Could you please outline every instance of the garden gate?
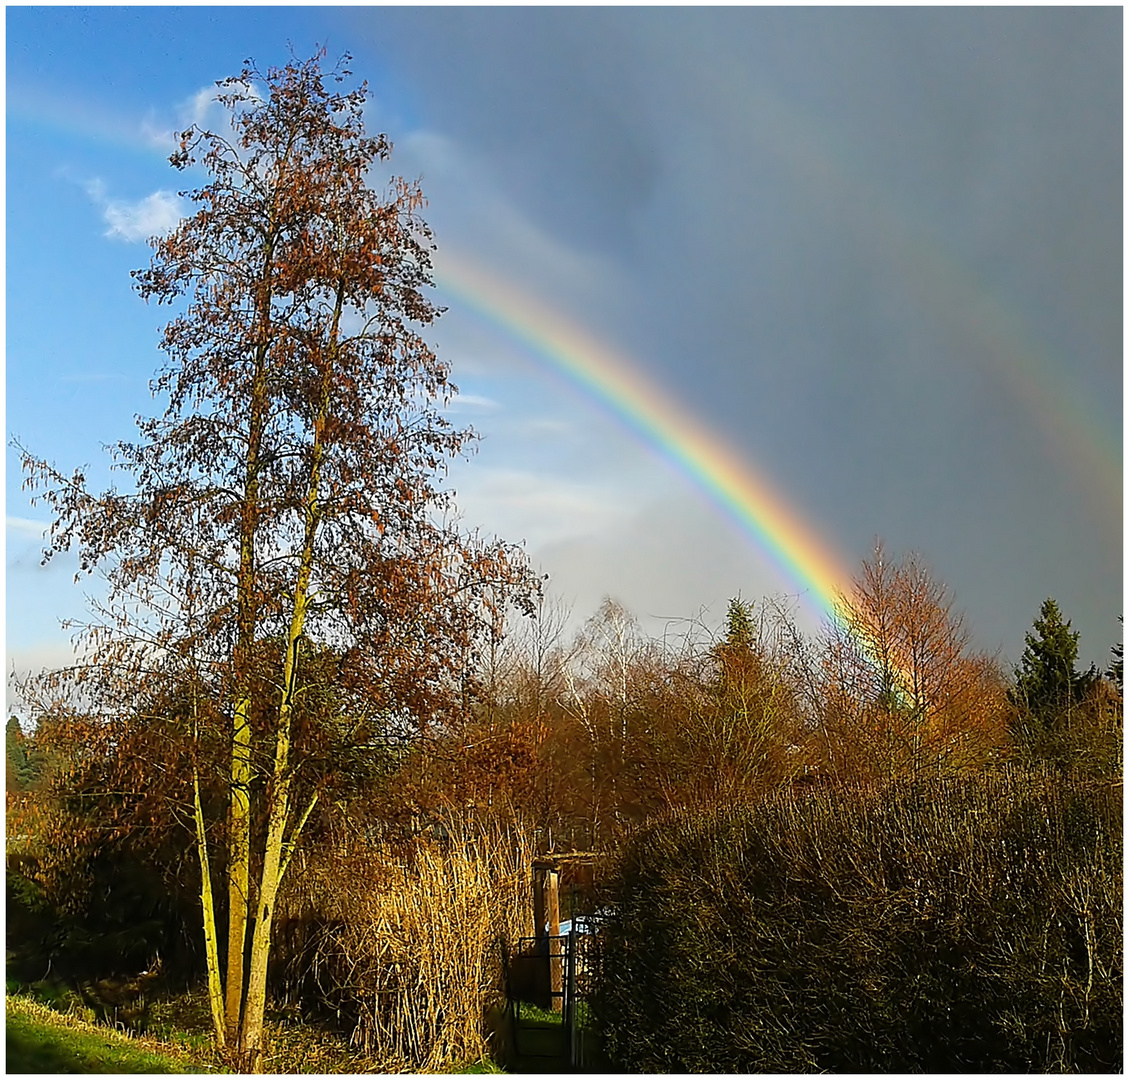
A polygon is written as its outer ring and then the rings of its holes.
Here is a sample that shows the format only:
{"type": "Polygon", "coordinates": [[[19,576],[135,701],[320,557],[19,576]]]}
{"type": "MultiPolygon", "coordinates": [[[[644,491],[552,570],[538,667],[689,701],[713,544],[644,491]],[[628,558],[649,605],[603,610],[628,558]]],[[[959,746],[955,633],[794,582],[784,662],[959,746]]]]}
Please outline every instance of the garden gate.
{"type": "Polygon", "coordinates": [[[597,856],[587,853],[539,857],[533,863],[533,898],[535,937],[518,939],[512,952],[502,947],[508,1013],[516,1057],[527,1060],[531,1070],[539,1062],[550,1068],[552,1062],[577,1071],[596,1068],[598,1055],[588,1002],[598,960],[598,920],[579,913],[580,889],[591,885],[593,864],[597,856]],[[559,897],[561,870],[571,879],[571,919],[561,923],[559,897]],[[523,1018],[522,1004],[535,1006],[539,1014],[527,1008],[523,1018]]]}
{"type": "Polygon", "coordinates": [[[598,1063],[598,1041],[592,1028],[589,998],[598,959],[597,936],[580,920],[573,920],[568,933],[519,939],[512,955],[503,947],[503,967],[514,1054],[519,1059],[542,1059],[547,1067],[555,1062],[577,1071],[595,1070],[598,1063]],[[560,980],[552,978],[557,971],[560,980]]]}

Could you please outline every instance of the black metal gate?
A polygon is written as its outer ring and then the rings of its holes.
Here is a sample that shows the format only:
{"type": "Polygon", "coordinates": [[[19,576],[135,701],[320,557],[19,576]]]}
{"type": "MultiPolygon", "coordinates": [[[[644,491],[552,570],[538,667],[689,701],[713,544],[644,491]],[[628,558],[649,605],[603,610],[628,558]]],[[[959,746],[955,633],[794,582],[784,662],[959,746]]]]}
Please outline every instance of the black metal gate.
{"type": "Polygon", "coordinates": [[[590,1009],[590,1000],[599,958],[598,938],[595,934],[579,932],[575,920],[567,940],[563,1001],[565,1038],[568,1043],[568,1061],[571,1068],[578,1071],[596,1070],[600,1063],[600,1048],[590,1009]]]}
{"type": "Polygon", "coordinates": [[[599,1055],[598,1041],[593,1030],[588,1001],[597,957],[596,935],[579,931],[574,921],[569,934],[519,939],[512,953],[503,946],[503,968],[514,1054],[518,1061],[526,1060],[532,1069],[536,1063],[543,1063],[547,1071],[556,1071],[555,1066],[583,1072],[597,1068],[599,1055]]]}

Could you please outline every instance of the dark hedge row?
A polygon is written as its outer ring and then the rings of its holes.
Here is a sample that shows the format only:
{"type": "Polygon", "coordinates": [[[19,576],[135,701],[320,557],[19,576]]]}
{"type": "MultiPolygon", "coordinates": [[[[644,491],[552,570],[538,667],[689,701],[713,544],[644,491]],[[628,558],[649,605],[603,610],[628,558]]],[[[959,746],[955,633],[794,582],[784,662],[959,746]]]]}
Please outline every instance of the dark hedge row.
{"type": "Polygon", "coordinates": [[[752,809],[674,816],[638,833],[621,852],[614,890],[616,913],[606,929],[594,1009],[612,1067],[628,1071],[1120,1071],[1122,1059],[1122,805],[1120,784],[1011,775],[866,793],[827,790],[779,796],[752,809]]]}

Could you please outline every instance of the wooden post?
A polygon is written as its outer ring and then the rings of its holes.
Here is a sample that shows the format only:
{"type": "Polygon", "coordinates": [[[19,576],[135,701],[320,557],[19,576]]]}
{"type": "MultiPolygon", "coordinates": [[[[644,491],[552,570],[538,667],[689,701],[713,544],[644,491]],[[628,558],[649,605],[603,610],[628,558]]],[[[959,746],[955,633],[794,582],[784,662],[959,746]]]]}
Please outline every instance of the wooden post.
{"type": "Polygon", "coordinates": [[[568,1063],[570,1068],[575,1069],[580,1065],[580,1027],[578,1021],[577,998],[577,979],[579,936],[576,918],[576,909],[574,904],[568,942],[565,984],[564,1011],[564,1026],[568,1051],[568,1063]]]}
{"type": "Polygon", "coordinates": [[[561,994],[563,981],[562,976],[562,943],[558,940],[551,940],[560,937],[559,899],[558,874],[554,869],[546,872],[545,885],[545,901],[547,906],[550,967],[550,983],[552,1010],[558,1012],[562,1010],[563,998],[561,994]]]}

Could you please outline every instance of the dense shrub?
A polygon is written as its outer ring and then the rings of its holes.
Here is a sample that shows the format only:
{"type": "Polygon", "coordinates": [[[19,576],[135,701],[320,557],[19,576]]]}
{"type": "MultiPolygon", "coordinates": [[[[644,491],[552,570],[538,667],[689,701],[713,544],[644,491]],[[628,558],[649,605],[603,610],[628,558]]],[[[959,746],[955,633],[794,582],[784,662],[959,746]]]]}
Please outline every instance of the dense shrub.
{"type": "Polygon", "coordinates": [[[159,967],[170,985],[187,985],[201,972],[198,884],[191,880],[192,863],[170,844],[153,842],[143,831],[85,829],[82,820],[64,815],[45,795],[8,795],[6,870],[6,974],[24,985],[48,978],[75,986],[100,979],[129,976],[159,967]]]}
{"type": "Polygon", "coordinates": [[[621,852],[614,888],[616,911],[606,931],[595,1009],[612,1066],[631,1071],[1117,1071],[1122,1057],[1121,784],[1070,781],[1025,773],[861,792],[832,789],[779,795],[752,809],[672,816],[638,833],[621,852]]]}

